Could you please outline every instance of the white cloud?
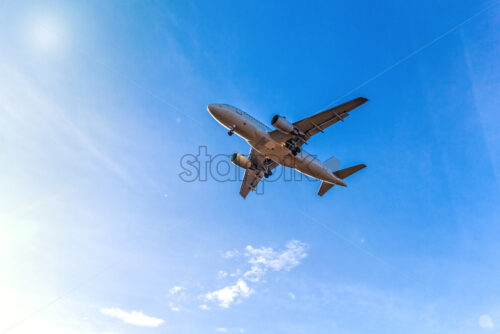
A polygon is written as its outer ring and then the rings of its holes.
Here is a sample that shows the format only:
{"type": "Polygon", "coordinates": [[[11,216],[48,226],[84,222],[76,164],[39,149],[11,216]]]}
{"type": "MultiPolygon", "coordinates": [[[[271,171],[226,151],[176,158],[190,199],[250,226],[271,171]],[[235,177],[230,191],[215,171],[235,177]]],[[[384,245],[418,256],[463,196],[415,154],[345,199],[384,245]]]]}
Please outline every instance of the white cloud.
{"type": "Polygon", "coordinates": [[[222,333],[226,333],[227,332],[227,328],[226,328],[220,327],[222,328],[218,328],[215,330],[222,333]]]}
{"type": "MultiPolygon", "coordinates": [[[[239,277],[236,283],[215,291],[207,293],[201,296],[205,301],[209,301],[217,303],[221,308],[227,308],[235,302],[239,302],[243,298],[248,298],[255,291],[247,285],[249,282],[253,283],[262,282],[262,278],[270,271],[288,271],[300,264],[301,260],[307,256],[306,251],[308,247],[305,243],[296,240],[292,240],[287,243],[284,250],[276,251],[272,248],[268,247],[255,248],[250,245],[246,246],[244,254],[234,250],[225,252],[224,257],[229,258],[237,256],[243,256],[248,259],[246,264],[251,266],[247,271],[243,272],[239,269],[234,273],[230,274],[224,271],[217,271],[219,280],[228,276],[233,277],[239,277]]],[[[208,309],[207,304],[198,306],[203,309],[208,309]]],[[[293,300],[296,296],[290,293],[289,296],[293,300]]]]}
{"type": "Polygon", "coordinates": [[[170,303],[168,304],[171,311],[178,312],[182,309],[181,308],[173,303],[172,302],[168,302],[170,303]]]}
{"type": "Polygon", "coordinates": [[[200,306],[199,304],[199,308],[203,310],[209,310],[210,308],[209,306],[205,304],[201,304],[200,306]]]}
{"type": "Polygon", "coordinates": [[[161,325],[165,321],[162,319],[148,316],[139,311],[125,311],[119,308],[101,308],[100,311],[102,314],[119,319],[126,323],[138,326],[151,327],[156,327],[161,325]]]}
{"type": "Polygon", "coordinates": [[[250,245],[246,247],[246,251],[245,256],[250,258],[248,262],[253,265],[248,271],[244,273],[244,277],[250,281],[258,283],[268,270],[279,271],[283,270],[288,271],[299,264],[301,260],[307,256],[306,252],[307,248],[306,244],[296,240],[292,240],[286,244],[286,249],[280,252],[275,251],[271,248],[264,247],[258,248],[254,248],[250,245]]]}
{"type": "Polygon", "coordinates": [[[170,295],[174,295],[186,289],[180,286],[175,286],[169,289],[169,293],[170,295]]]}
{"type": "Polygon", "coordinates": [[[293,300],[297,299],[296,298],[295,294],[294,294],[290,292],[291,293],[288,293],[289,298],[293,300]]]}
{"type": "Polygon", "coordinates": [[[247,298],[254,292],[247,284],[244,280],[240,279],[234,285],[228,286],[216,291],[210,292],[204,295],[204,298],[209,301],[217,302],[220,307],[227,308],[233,303],[237,301],[241,298],[247,298]]]}
{"type": "Polygon", "coordinates": [[[494,328],[494,324],[489,314],[484,314],[479,317],[478,322],[480,327],[483,328],[491,329],[494,328]]]}

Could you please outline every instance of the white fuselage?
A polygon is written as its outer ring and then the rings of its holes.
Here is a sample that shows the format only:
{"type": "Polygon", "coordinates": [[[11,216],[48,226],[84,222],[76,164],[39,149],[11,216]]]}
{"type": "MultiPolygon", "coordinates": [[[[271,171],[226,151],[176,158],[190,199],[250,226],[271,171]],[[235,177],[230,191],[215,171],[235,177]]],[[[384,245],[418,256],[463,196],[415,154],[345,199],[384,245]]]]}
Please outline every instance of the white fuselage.
{"type": "Polygon", "coordinates": [[[269,134],[272,130],[268,127],[241,110],[232,106],[224,104],[210,104],[207,108],[208,112],[221,124],[247,141],[250,146],[268,158],[284,166],[293,168],[307,175],[329,183],[345,186],[343,180],[335,176],[332,171],[314,156],[301,149],[297,155],[292,154],[291,150],[273,139],[269,134]]]}

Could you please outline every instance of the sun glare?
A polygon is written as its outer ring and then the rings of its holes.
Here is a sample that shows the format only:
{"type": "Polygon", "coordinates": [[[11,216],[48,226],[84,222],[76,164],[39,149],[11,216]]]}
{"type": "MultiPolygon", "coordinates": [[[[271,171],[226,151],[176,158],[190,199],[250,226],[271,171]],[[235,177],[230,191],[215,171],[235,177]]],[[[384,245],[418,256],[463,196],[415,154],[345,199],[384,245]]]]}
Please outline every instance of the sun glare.
{"type": "Polygon", "coordinates": [[[40,49],[46,51],[53,51],[57,49],[61,46],[62,38],[62,33],[61,28],[55,20],[51,19],[40,19],[35,22],[32,26],[31,30],[32,42],[40,49]]]}

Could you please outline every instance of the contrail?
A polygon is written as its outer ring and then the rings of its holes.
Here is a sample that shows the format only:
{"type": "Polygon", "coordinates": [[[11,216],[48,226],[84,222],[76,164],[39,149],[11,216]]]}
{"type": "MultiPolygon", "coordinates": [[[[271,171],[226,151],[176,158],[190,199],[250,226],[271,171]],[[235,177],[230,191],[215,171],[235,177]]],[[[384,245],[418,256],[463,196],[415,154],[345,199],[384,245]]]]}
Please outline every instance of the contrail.
{"type": "Polygon", "coordinates": [[[386,68],[363,82],[359,85],[352,89],[347,92],[330,103],[319,111],[327,109],[342,99],[363,87],[367,85],[381,76],[390,71],[399,65],[431,46],[451,33],[455,31],[469,22],[478,16],[487,11],[499,3],[499,1],[495,0],[489,5],[453,27],[447,31],[415,50],[386,68]]]}

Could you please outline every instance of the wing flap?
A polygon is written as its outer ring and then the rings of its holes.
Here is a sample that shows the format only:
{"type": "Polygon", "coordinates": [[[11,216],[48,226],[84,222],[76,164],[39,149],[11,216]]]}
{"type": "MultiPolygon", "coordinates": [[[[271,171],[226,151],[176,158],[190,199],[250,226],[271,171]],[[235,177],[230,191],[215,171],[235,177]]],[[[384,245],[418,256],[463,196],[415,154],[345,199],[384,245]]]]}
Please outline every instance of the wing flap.
{"type": "Polygon", "coordinates": [[[261,179],[253,170],[247,169],[245,172],[243,180],[240,189],[240,195],[245,199],[250,191],[255,189],[257,185],[260,181],[261,179]]]}

